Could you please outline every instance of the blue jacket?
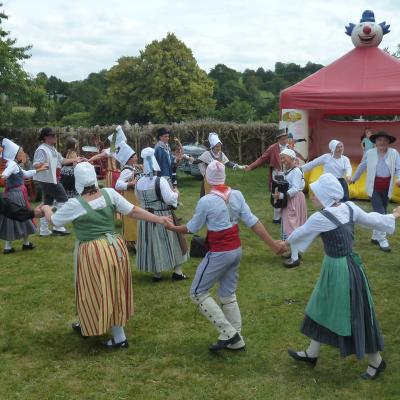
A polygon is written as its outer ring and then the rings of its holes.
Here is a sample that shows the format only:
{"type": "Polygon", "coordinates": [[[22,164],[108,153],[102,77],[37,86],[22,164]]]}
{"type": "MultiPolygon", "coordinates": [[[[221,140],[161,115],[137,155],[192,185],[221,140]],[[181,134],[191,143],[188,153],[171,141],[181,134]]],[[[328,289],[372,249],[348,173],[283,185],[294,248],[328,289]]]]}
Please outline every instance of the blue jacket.
{"type": "Polygon", "coordinates": [[[154,154],[157,161],[161,170],[160,172],[160,176],[168,177],[172,180],[172,168],[175,162],[175,158],[172,154],[170,149],[167,150],[157,143],[155,147],[155,154],[154,154]]]}

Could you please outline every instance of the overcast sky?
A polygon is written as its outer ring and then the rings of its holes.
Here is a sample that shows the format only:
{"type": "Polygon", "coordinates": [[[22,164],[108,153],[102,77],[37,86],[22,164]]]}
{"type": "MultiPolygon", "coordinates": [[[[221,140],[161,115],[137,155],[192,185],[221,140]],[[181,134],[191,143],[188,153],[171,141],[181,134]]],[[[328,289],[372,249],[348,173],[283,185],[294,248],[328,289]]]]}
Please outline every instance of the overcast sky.
{"type": "Polygon", "coordinates": [[[0,0],[9,19],[4,25],[18,41],[18,45],[33,45],[31,59],[25,62],[25,70],[34,75],[41,71],[67,81],[85,79],[89,73],[111,68],[122,55],[136,56],[150,41],[162,39],[171,31],[191,49],[200,67],[208,72],[215,64],[222,63],[239,71],[261,67],[274,70],[275,61],[292,62],[303,65],[309,61],[326,65],[354,48],[350,38],[344,34],[344,27],[350,22],[357,23],[365,9],[373,9],[377,23],[385,21],[391,25],[391,32],[384,37],[380,47],[388,47],[393,51],[400,41],[400,7],[398,1],[381,0],[377,3],[358,0],[279,0],[114,0],[83,0],[79,1],[55,0],[0,0]]]}

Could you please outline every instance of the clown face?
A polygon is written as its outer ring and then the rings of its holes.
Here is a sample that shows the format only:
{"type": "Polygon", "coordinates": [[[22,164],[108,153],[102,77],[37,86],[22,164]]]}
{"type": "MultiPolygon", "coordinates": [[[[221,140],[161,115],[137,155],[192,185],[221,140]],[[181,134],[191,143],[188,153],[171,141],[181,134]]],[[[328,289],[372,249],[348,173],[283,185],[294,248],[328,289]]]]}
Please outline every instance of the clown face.
{"type": "Polygon", "coordinates": [[[374,22],[368,22],[361,22],[354,27],[351,36],[352,41],[355,47],[377,47],[381,43],[383,36],[383,31],[382,27],[378,24],[374,22]]]}

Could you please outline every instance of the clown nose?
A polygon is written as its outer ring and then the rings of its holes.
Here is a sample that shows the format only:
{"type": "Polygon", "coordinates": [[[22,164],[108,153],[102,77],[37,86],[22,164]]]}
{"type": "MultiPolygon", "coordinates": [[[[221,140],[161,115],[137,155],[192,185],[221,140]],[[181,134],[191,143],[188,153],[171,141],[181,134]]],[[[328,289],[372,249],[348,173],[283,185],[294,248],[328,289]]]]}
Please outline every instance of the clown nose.
{"type": "Polygon", "coordinates": [[[363,33],[366,34],[370,34],[371,32],[371,27],[369,26],[364,26],[363,29],[363,33]]]}

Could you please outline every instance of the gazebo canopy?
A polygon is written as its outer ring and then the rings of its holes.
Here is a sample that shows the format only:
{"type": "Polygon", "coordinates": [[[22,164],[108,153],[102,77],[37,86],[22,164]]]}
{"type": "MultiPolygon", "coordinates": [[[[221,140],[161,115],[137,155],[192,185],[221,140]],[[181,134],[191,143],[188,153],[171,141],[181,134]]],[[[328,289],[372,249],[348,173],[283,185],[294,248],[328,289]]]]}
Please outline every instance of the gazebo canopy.
{"type": "Polygon", "coordinates": [[[356,47],[334,62],[294,85],[282,91],[280,97],[280,109],[293,109],[320,110],[327,114],[336,114],[373,115],[382,114],[387,115],[400,114],[400,61],[377,47],[356,47]]]}

